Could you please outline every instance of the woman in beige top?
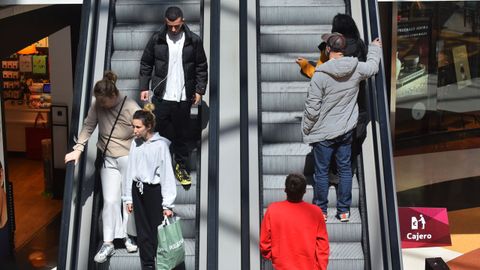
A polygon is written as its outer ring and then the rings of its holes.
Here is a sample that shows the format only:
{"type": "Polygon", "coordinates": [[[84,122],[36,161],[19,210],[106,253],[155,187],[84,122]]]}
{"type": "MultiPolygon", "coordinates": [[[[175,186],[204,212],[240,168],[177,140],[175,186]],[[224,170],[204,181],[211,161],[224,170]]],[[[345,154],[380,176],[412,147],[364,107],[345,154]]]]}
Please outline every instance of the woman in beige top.
{"type": "Polygon", "coordinates": [[[126,98],[122,108],[122,104],[125,97],[120,94],[115,84],[117,76],[111,72],[106,72],[104,78],[96,83],[94,87],[94,94],[95,98],[89,110],[82,129],[79,135],[78,140],[72,151],[65,156],[65,162],[73,161],[77,162],[82,153],[87,142],[97,125],[99,129],[99,136],[97,144],[98,149],[105,154],[104,160],[100,170],[103,198],[104,201],[102,213],[103,231],[103,244],[93,260],[99,263],[103,263],[114,253],[113,240],[117,238],[125,238],[125,244],[128,252],[135,252],[137,248],[133,241],[126,233],[126,229],[129,215],[124,209],[123,218],[120,210],[126,208],[121,206],[121,196],[124,185],[123,181],[127,166],[129,149],[133,138],[133,130],[131,123],[134,112],[141,108],[133,99],[126,98]],[[112,133],[110,140],[107,145],[108,139],[117,115],[119,116],[112,133]]]}

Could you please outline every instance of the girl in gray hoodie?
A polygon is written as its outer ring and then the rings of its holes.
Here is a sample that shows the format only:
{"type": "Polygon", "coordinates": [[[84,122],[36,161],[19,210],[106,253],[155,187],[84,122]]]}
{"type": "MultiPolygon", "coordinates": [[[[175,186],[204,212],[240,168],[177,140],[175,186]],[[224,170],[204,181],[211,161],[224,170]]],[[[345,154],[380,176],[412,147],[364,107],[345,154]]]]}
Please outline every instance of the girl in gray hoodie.
{"type": "Polygon", "coordinates": [[[171,157],[169,149],[170,141],[154,132],[155,124],[155,117],[152,111],[153,104],[147,104],[147,108],[134,113],[132,122],[135,138],[132,142],[130,149],[126,178],[126,185],[123,199],[127,207],[127,211],[131,212],[135,208],[134,215],[137,231],[137,240],[140,251],[140,258],[142,265],[142,269],[155,269],[154,260],[156,254],[157,244],[157,227],[163,222],[163,216],[172,216],[173,203],[176,197],[176,183],[171,162],[171,157]]]}

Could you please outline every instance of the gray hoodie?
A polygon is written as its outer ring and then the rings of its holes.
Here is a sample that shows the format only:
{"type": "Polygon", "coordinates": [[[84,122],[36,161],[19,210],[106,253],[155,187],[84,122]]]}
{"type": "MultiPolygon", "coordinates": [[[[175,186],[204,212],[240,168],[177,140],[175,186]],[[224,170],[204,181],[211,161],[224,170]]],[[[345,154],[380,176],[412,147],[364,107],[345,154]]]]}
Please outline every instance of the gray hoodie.
{"type": "Polygon", "coordinates": [[[306,143],[313,143],[336,138],[346,133],[356,127],[358,116],[358,111],[357,98],[359,90],[359,83],[377,73],[381,55],[381,47],[370,44],[366,62],[359,62],[357,58],[351,57],[343,57],[336,59],[332,59],[321,65],[317,68],[311,80],[306,101],[302,124],[303,141],[306,143]]]}
{"type": "Polygon", "coordinates": [[[146,142],[142,139],[133,139],[128,158],[128,166],[124,181],[125,185],[123,189],[123,194],[122,198],[125,203],[132,203],[132,182],[135,182],[137,188],[143,193],[143,184],[160,184],[163,200],[162,204],[164,209],[170,209],[174,207],[174,203],[176,196],[176,182],[171,161],[171,157],[169,149],[170,141],[156,133],[146,142]]]}

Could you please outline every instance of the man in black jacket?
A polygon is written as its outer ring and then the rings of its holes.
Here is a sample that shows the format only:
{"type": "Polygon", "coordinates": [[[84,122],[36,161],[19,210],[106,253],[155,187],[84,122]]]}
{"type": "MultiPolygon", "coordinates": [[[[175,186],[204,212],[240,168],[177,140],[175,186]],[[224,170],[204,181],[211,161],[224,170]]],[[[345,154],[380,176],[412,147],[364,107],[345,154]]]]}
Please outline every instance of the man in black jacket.
{"type": "Polygon", "coordinates": [[[172,150],[175,162],[175,175],[185,189],[189,188],[191,184],[191,178],[186,168],[186,164],[189,154],[187,143],[187,135],[190,116],[190,111],[192,104],[200,104],[201,96],[205,94],[208,77],[207,61],[201,38],[191,31],[184,22],[183,13],[179,7],[169,7],[165,13],[165,24],[158,31],[153,34],[145,48],[140,62],[140,79],[141,101],[147,101],[149,97],[149,84],[150,80],[153,93],[152,101],[155,106],[156,126],[158,133],[172,141],[172,150]]]}

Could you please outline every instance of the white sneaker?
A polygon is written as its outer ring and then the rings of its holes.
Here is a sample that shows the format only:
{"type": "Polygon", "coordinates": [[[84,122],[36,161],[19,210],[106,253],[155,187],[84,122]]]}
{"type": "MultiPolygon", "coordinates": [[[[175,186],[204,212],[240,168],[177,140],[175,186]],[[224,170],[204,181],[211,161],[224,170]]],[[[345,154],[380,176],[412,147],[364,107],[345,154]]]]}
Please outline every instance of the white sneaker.
{"type": "Polygon", "coordinates": [[[109,257],[115,253],[114,249],[114,245],[111,243],[103,243],[100,249],[94,258],[94,261],[98,263],[104,263],[107,259],[109,257]]]}
{"type": "Polygon", "coordinates": [[[138,249],[138,248],[135,242],[132,238],[128,237],[125,240],[125,245],[127,252],[132,253],[137,251],[138,249]]]}

